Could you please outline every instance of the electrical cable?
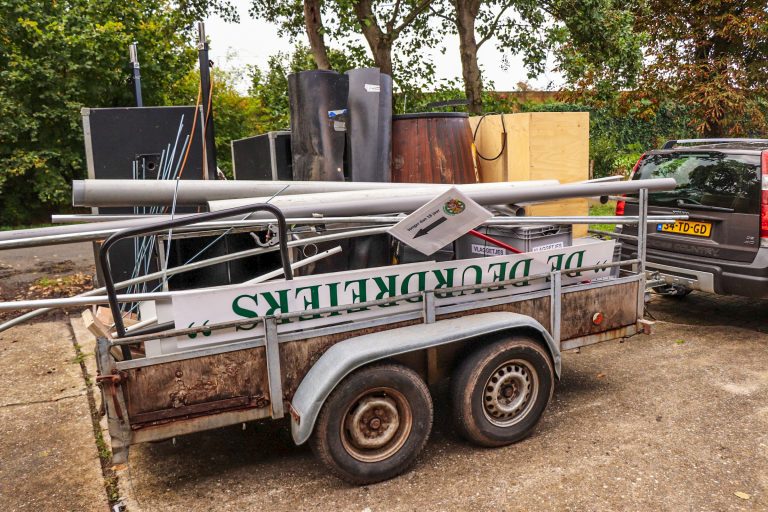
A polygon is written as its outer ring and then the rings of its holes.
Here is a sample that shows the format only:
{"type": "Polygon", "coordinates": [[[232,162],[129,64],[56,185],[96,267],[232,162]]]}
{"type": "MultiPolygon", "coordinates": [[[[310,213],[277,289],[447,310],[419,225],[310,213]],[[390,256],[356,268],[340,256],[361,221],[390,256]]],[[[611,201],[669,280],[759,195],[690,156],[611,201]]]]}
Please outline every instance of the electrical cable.
{"type": "Polygon", "coordinates": [[[499,152],[496,156],[492,158],[486,157],[482,155],[477,147],[476,140],[478,131],[484,119],[489,115],[496,115],[499,113],[491,112],[482,115],[475,128],[473,135],[473,142],[477,156],[484,160],[488,161],[492,161],[496,160],[501,157],[504,152],[506,148],[507,140],[507,133],[504,118],[504,114],[500,114],[501,118],[502,130],[503,135],[502,144],[501,148],[499,152]]]}
{"type": "Polygon", "coordinates": [[[192,126],[191,129],[189,142],[184,155],[178,175],[179,179],[183,174],[187,160],[192,144],[194,138],[199,109],[200,104],[202,100],[202,86],[203,85],[199,84],[198,91],[198,95],[196,100],[192,126]]]}

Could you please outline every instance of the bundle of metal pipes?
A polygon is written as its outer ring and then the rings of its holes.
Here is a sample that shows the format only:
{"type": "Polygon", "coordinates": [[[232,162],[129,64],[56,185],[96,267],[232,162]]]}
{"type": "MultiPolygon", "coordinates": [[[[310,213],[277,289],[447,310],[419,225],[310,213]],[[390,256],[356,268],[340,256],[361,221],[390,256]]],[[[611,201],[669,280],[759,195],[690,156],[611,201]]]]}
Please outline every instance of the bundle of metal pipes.
{"type": "MultiPolygon", "coordinates": [[[[299,182],[284,182],[282,193],[275,198],[274,193],[282,192],[274,184],[283,182],[258,182],[264,184],[263,192],[276,191],[270,196],[208,200],[208,207],[213,212],[241,205],[267,202],[280,207],[287,218],[336,217],[352,217],[404,213],[411,213],[449,187],[448,185],[299,182]],[[330,185],[339,186],[335,192],[313,192],[330,185]],[[375,185],[380,188],[354,188],[359,186],[368,187],[375,185]]],[[[486,206],[516,204],[567,198],[618,195],[635,193],[642,187],[652,191],[674,189],[674,179],[652,179],[643,181],[591,182],[560,185],[556,181],[495,183],[460,185],[455,187],[480,204],[486,206]]],[[[119,230],[151,224],[164,217],[142,218],[60,226],[4,232],[0,233],[0,249],[17,248],[100,240],[119,230]]],[[[219,195],[205,193],[206,187],[220,188],[218,184],[228,185],[230,182],[159,182],[121,181],[121,187],[113,186],[108,195],[89,195],[88,206],[109,204],[113,206],[135,200],[145,204],[151,201],[173,204],[173,193],[169,198],[166,191],[154,197],[150,192],[153,188],[161,190],[178,185],[177,206],[188,200],[190,205],[206,196],[219,197],[228,195],[223,192],[219,195]],[[142,193],[148,193],[151,199],[138,199],[142,193]],[[115,195],[129,199],[114,199],[115,195]]],[[[212,226],[193,225],[178,231],[193,231],[210,230],[212,226]]],[[[269,213],[258,213],[241,220],[270,219],[269,213]]],[[[250,194],[254,191],[252,181],[243,189],[250,194]]],[[[85,180],[89,184],[107,180],[85,180]]]]}
{"type": "MultiPolygon", "coordinates": [[[[268,202],[283,210],[289,223],[301,230],[317,224],[330,225],[357,224],[328,234],[291,240],[287,245],[297,248],[320,243],[386,233],[404,214],[411,213],[443,191],[451,185],[290,182],[249,182],[244,187],[234,182],[206,182],[150,183],[138,181],[121,182],[121,194],[114,194],[115,184],[107,188],[107,193],[100,192],[101,183],[87,179],[77,201],[103,205],[125,204],[135,200],[143,205],[188,204],[199,204],[206,201],[210,211],[222,211],[242,205],[268,202]],[[257,192],[263,194],[272,192],[272,196],[243,197],[257,192]],[[173,185],[174,194],[168,195],[168,185],[173,185]],[[361,223],[381,226],[360,228],[361,223]],[[146,192],[148,199],[135,199],[146,192]]],[[[653,191],[674,189],[676,184],[673,179],[654,179],[639,181],[602,181],[561,185],[555,181],[466,185],[456,187],[481,205],[506,205],[575,197],[606,196],[637,193],[641,188],[653,191]]],[[[97,216],[77,216],[70,220],[86,223],[65,226],[0,233],[0,248],[26,247],[91,240],[101,240],[123,229],[157,224],[168,219],[169,215],[155,215],[148,218],[131,218],[93,223],[102,219],[97,216]]],[[[160,279],[165,280],[176,274],[224,262],[275,251],[277,246],[261,247],[197,261],[191,260],[180,266],[147,273],[116,284],[116,289],[125,289],[133,285],[160,279]]],[[[0,310],[41,308],[0,325],[0,332],[56,307],[106,303],[103,287],[72,298],[17,303],[0,303],[0,310]]],[[[251,230],[274,223],[274,217],[268,214],[253,214],[246,217],[214,222],[203,222],[176,229],[173,234],[218,232],[226,234],[238,229],[251,230]]],[[[484,223],[488,225],[526,225],[556,222],[572,224],[594,222],[594,217],[571,218],[496,217],[484,223]]],[[[126,294],[119,297],[122,302],[157,299],[168,294],[156,290],[147,294],[126,294]]],[[[294,264],[298,267],[339,252],[334,249],[294,264]]],[[[648,216],[648,223],[675,221],[676,216],[648,216]]],[[[278,276],[280,271],[258,277],[254,282],[278,276]]],[[[623,222],[625,217],[602,218],[605,222],[623,222]]],[[[155,233],[166,232],[159,226],[155,233]]]]}

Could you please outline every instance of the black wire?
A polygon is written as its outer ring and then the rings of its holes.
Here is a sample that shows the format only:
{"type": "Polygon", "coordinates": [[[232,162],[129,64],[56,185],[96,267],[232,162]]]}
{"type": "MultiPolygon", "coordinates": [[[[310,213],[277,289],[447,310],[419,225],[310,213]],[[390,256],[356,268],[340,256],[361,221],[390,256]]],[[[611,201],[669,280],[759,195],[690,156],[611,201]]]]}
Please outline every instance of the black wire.
{"type": "Polygon", "coordinates": [[[499,152],[495,157],[491,158],[486,157],[482,155],[477,147],[476,142],[476,138],[479,128],[486,116],[491,115],[496,115],[496,113],[487,113],[482,115],[475,128],[473,135],[473,143],[475,143],[475,147],[476,153],[481,159],[488,161],[492,161],[496,160],[501,157],[504,152],[506,148],[507,138],[507,134],[504,119],[504,114],[500,114],[501,116],[502,130],[504,135],[501,148],[499,152]]]}

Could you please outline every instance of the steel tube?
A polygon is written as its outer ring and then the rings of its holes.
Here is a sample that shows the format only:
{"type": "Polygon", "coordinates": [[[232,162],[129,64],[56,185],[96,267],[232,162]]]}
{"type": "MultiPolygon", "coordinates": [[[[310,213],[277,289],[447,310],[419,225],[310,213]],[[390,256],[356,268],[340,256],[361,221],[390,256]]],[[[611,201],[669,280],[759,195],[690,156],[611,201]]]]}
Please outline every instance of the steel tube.
{"type": "MultiPolygon", "coordinates": [[[[202,206],[213,200],[234,199],[273,195],[279,192],[284,195],[370,190],[393,190],[423,188],[429,188],[434,191],[444,191],[453,185],[447,184],[359,182],[278,181],[243,180],[239,181],[199,181],[192,180],[179,182],[176,203],[180,206],[202,206]]],[[[72,206],[168,206],[172,204],[176,187],[173,180],[73,180],[72,206]]],[[[505,188],[534,187],[559,184],[558,180],[540,180],[532,181],[467,184],[455,185],[461,191],[488,190],[500,187],[505,188]]]]}
{"type": "MultiPolygon", "coordinates": [[[[0,233],[0,250],[7,249],[32,247],[103,240],[117,230],[109,222],[98,223],[89,230],[74,233],[50,234],[39,236],[33,233],[37,229],[27,230],[18,230],[27,236],[3,240],[4,233],[0,233]]],[[[637,224],[637,217],[615,216],[601,216],[597,217],[583,216],[581,217],[523,217],[495,218],[488,221],[484,225],[532,225],[548,223],[561,224],[591,224],[596,223],[637,224]]],[[[212,231],[264,226],[274,223],[274,219],[251,219],[200,223],[173,230],[178,234],[205,231],[212,231]]],[[[288,218],[287,223],[294,224],[371,223],[392,224],[398,222],[403,217],[392,217],[351,216],[347,217],[316,217],[288,218]]],[[[669,222],[688,219],[686,215],[659,215],[647,217],[648,223],[669,222]]],[[[129,219],[134,222],[148,223],[153,221],[169,219],[169,216],[148,216],[144,219],[129,219]]],[[[54,228],[41,228],[47,230],[77,226],[61,226],[54,228]]],[[[125,225],[121,223],[119,229],[123,229],[125,225]]],[[[176,218],[181,218],[185,215],[177,215],[176,218]]]]}
{"type": "MultiPolygon", "coordinates": [[[[121,289],[131,285],[145,282],[204,267],[233,260],[279,250],[277,245],[271,247],[251,249],[170,268],[164,272],[160,271],[120,282],[115,284],[115,289],[121,289]]],[[[289,248],[318,243],[333,241],[341,239],[367,236],[386,233],[389,227],[380,227],[332,234],[287,242],[289,248]]],[[[49,305],[41,303],[37,306],[28,306],[40,308],[8,321],[0,325],[0,332],[43,314],[57,307],[68,307],[60,304],[49,305]]],[[[79,294],[70,298],[85,298],[94,297],[91,302],[80,303],[75,305],[91,305],[104,303],[97,294],[106,292],[106,287],[103,287],[79,294]]],[[[6,307],[5,310],[26,309],[26,307],[6,307]]],[[[0,305],[13,305],[17,302],[7,302],[0,305]]],[[[54,300],[65,300],[63,299],[50,299],[54,300]]]]}
{"type": "MultiPolygon", "coordinates": [[[[603,223],[632,224],[637,224],[637,217],[629,216],[580,216],[558,217],[554,216],[514,217],[504,217],[498,216],[483,224],[531,224],[552,223],[575,224],[593,224],[597,218],[603,223]]],[[[378,224],[393,224],[402,220],[405,216],[367,216],[345,217],[318,217],[286,218],[287,223],[294,225],[301,225],[365,223],[378,224]]],[[[100,216],[87,214],[83,215],[52,215],[52,223],[85,222],[97,223],[115,220],[133,220],[137,219],[156,220],[170,219],[170,216],[162,215],[147,216],[135,215],[114,215],[100,216]]],[[[231,227],[240,228],[265,226],[274,223],[269,219],[253,219],[249,220],[238,220],[223,222],[216,222],[200,223],[192,225],[196,231],[203,228],[220,229],[231,227]]],[[[667,220],[687,220],[688,215],[648,215],[648,223],[660,222],[667,220]]]]}
{"type": "MultiPolygon", "coordinates": [[[[369,190],[350,192],[337,192],[274,197],[271,202],[282,209],[287,217],[302,217],[316,215],[335,216],[373,215],[385,213],[411,213],[435,197],[434,189],[399,189],[395,195],[391,190],[369,190]]],[[[537,202],[577,197],[583,197],[630,193],[636,192],[641,188],[652,190],[673,190],[676,186],[676,180],[669,178],[635,181],[586,183],[575,183],[562,185],[508,188],[499,187],[489,190],[464,191],[468,197],[483,205],[508,204],[524,202],[537,202]]],[[[208,203],[211,211],[217,211],[247,204],[262,202],[268,198],[258,198],[212,201],[208,203]]],[[[263,214],[257,213],[248,218],[263,218],[263,214]]]]}

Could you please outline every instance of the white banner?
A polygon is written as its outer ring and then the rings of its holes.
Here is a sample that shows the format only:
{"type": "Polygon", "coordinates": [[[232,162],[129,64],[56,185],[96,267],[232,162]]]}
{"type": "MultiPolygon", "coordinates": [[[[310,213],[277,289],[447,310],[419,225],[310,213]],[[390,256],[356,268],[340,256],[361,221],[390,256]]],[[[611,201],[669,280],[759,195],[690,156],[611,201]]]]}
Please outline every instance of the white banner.
{"type": "MultiPolygon", "coordinates": [[[[311,313],[278,323],[278,332],[284,333],[308,328],[389,315],[420,308],[421,297],[400,302],[361,308],[355,304],[426,290],[434,290],[442,304],[458,303],[544,289],[549,286],[547,280],[539,279],[477,291],[441,293],[441,289],[473,284],[498,282],[561,270],[564,284],[609,277],[611,268],[584,272],[567,272],[568,269],[612,262],[614,242],[585,239],[572,246],[535,252],[441,262],[426,262],[299,277],[290,281],[282,280],[250,285],[246,284],[181,292],[173,296],[171,309],[175,327],[179,329],[274,315],[308,311],[316,309],[349,305],[348,310],[320,315],[311,313]]],[[[176,352],[221,343],[247,339],[263,334],[263,323],[249,325],[147,343],[147,355],[176,352]]]]}

